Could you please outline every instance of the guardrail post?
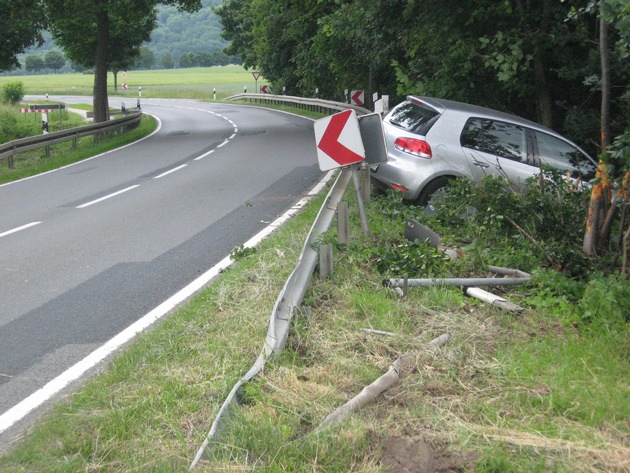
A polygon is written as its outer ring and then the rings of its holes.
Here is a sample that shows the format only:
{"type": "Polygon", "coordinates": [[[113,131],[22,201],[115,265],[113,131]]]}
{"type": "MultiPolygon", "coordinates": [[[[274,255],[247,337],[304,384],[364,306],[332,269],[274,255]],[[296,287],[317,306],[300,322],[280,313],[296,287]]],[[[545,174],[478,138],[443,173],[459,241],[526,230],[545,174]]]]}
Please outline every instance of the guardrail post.
{"type": "Polygon", "coordinates": [[[359,181],[357,166],[353,165],[351,168],[352,177],[356,196],[359,213],[362,229],[364,235],[369,235],[369,231],[365,212],[363,203],[362,194],[359,181]]]}
{"type": "Polygon", "coordinates": [[[363,164],[360,169],[361,183],[361,192],[364,202],[365,203],[369,203],[371,198],[371,184],[370,180],[371,178],[369,168],[367,165],[363,164]]]}
{"type": "Polygon", "coordinates": [[[333,255],[332,244],[322,244],[319,248],[319,276],[323,279],[333,274],[333,255]]]}
{"type": "Polygon", "coordinates": [[[337,209],[338,229],[338,244],[349,244],[350,227],[349,226],[349,206],[347,202],[340,202],[337,209]]]}

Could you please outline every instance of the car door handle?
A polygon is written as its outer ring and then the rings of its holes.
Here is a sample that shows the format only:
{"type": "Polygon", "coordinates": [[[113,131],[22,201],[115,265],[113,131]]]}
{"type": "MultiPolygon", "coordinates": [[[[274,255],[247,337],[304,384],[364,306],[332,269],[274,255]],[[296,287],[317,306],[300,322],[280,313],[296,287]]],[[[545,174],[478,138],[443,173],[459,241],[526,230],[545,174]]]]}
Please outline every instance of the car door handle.
{"type": "Polygon", "coordinates": [[[487,168],[491,166],[488,164],[483,163],[475,160],[473,164],[482,168],[487,168]]]}

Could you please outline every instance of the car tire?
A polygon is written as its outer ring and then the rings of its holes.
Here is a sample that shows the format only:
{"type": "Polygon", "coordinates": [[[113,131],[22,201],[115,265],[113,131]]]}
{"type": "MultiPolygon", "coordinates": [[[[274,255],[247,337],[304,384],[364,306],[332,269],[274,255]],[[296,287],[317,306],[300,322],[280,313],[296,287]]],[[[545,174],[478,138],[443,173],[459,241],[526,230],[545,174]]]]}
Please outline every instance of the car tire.
{"type": "Polygon", "coordinates": [[[445,176],[440,176],[429,182],[423,189],[416,200],[416,204],[425,208],[426,213],[433,213],[436,211],[431,204],[431,200],[438,194],[445,192],[452,180],[452,178],[445,176]]]}

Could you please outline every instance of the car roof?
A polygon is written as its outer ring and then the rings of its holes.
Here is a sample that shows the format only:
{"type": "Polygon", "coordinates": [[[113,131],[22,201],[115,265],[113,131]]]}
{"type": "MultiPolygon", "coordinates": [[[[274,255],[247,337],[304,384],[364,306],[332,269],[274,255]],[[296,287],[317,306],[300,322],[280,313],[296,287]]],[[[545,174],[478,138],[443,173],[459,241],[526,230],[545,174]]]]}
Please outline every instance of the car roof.
{"type": "Polygon", "coordinates": [[[407,100],[422,106],[432,108],[439,113],[443,113],[447,110],[452,110],[482,118],[487,118],[500,119],[548,133],[561,138],[566,141],[570,141],[555,131],[537,123],[508,113],[484,107],[446,99],[412,95],[408,95],[407,100]]]}

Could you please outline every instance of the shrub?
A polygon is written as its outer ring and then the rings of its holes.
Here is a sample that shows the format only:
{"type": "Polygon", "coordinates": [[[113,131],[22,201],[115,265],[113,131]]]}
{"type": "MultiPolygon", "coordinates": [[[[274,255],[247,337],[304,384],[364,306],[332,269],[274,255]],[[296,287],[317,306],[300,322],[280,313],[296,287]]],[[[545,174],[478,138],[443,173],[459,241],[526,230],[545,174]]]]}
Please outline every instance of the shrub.
{"type": "Polygon", "coordinates": [[[9,81],[3,85],[2,92],[2,101],[6,103],[13,104],[17,104],[23,99],[24,95],[24,86],[22,82],[18,81],[9,81]]]}
{"type": "Polygon", "coordinates": [[[457,181],[452,184],[440,207],[436,217],[442,225],[449,225],[467,233],[476,239],[484,239],[484,246],[491,247],[496,244],[513,248],[531,249],[538,259],[540,265],[560,270],[571,276],[583,277],[593,264],[581,250],[586,215],[589,199],[589,191],[575,186],[555,170],[544,170],[542,184],[539,176],[529,180],[522,191],[516,192],[502,178],[492,177],[485,178],[479,186],[469,181],[457,181]]]}
{"type": "Polygon", "coordinates": [[[606,330],[613,330],[615,326],[624,325],[630,321],[630,286],[627,279],[614,276],[608,276],[596,275],[589,283],[579,304],[581,311],[581,322],[591,325],[594,328],[602,328],[606,330]]]}

